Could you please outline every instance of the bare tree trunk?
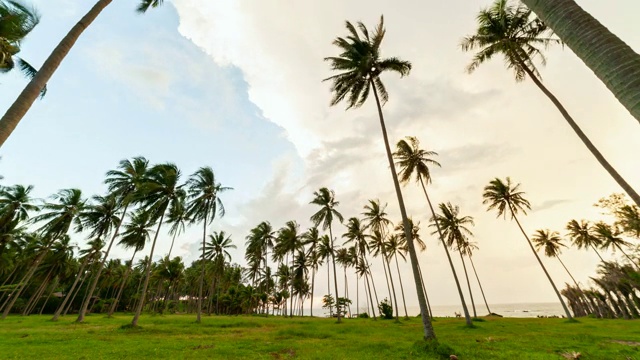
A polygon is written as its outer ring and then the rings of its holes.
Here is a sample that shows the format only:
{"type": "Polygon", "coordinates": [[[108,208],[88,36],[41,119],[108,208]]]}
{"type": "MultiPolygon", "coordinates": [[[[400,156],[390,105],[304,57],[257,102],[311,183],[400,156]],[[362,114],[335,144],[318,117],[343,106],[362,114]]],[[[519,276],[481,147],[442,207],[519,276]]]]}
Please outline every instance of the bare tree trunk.
{"type": "Polygon", "coordinates": [[[480,281],[477,273],[471,256],[469,256],[470,261],[476,278],[481,291],[482,296],[489,315],[493,314],[492,313],[489,307],[480,281]]]}
{"type": "Polygon", "coordinates": [[[122,280],[121,284],[118,290],[116,297],[111,305],[108,313],[108,317],[112,317],[113,314],[117,308],[117,305],[119,301],[122,294],[123,290],[126,285],[127,281],[132,269],[133,263],[133,261],[137,252],[138,251],[134,251],[133,255],[130,261],[130,264],[127,268],[122,280]]]}
{"type": "Polygon", "coordinates": [[[78,272],[78,275],[75,277],[71,287],[64,297],[63,301],[55,312],[53,318],[50,320],[54,321],[58,321],[59,317],[66,305],[68,301],[71,297],[76,286],[79,280],[84,274],[84,270],[90,259],[93,253],[89,253],[85,258],[82,263],[78,272]]]}
{"type": "Polygon", "coordinates": [[[49,303],[48,302],[59,282],[59,277],[56,277],[53,285],[51,288],[51,290],[48,295],[45,301],[40,310],[39,315],[42,315],[47,303],[49,303]]]}
{"type": "Polygon", "coordinates": [[[397,258],[397,254],[394,254],[396,266],[399,278],[403,303],[405,314],[405,318],[408,318],[408,314],[406,306],[406,301],[403,287],[402,278],[401,274],[400,274],[398,262],[397,258]]]}

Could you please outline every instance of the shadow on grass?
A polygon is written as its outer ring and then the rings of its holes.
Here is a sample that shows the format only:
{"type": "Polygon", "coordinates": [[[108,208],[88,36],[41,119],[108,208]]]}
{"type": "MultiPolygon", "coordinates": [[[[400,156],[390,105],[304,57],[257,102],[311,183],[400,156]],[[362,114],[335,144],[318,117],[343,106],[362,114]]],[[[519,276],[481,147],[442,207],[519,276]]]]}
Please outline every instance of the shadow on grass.
{"type": "Polygon", "coordinates": [[[119,328],[120,330],[133,331],[141,331],[143,328],[140,326],[135,326],[130,323],[123,325],[119,328]]]}
{"type": "Polygon", "coordinates": [[[448,345],[440,342],[436,340],[425,340],[414,343],[412,352],[414,352],[419,355],[428,355],[443,359],[450,359],[451,355],[455,355],[455,350],[448,345]]]}

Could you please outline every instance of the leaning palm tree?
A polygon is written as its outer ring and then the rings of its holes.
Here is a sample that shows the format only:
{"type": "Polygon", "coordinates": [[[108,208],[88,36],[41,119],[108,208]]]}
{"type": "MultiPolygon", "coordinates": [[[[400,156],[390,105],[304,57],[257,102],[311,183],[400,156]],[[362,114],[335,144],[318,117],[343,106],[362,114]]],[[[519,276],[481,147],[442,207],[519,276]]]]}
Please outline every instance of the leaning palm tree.
{"type": "MultiPolygon", "coordinates": [[[[147,172],[149,161],[143,157],[137,157],[130,160],[126,159],[120,161],[117,170],[111,170],[107,172],[105,182],[108,186],[109,192],[113,197],[117,198],[118,205],[123,208],[119,218],[115,224],[114,230],[106,250],[99,264],[92,282],[89,287],[89,293],[93,293],[100,277],[102,269],[109,255],[116,238],[118,236],[121,225],[129,207],[132,203],[140,186],[146,179],[147,172]]],[[[81,306],[76,322],[83,322],[90,302],[91,297],[86,297],[81,306]]],[[[106,236],[109,232],[100,233],[101,236],[106,236]]]]}
{"type": "Polygon", "coordinates": [[[524,4],[536,13],[559,37],[595,74],[609,89],[614,95],[630,112],[634,117],[640,121],[640,79],[638,75],[640,71],[640,56],[630,47],[587,12],[582,9],[574,0],[522,0],[524,4]]]}
{"type": "Polygon", "coordinates": [[[603,263],[604,261],[597,249],[599,247],[601,247],[602,243],[598,237],[593,233],[593,228],[589,222],[582,220],[579,222],[575,220],[572,220],[565,226],[568,231],[568,235],[571,239],[573,244],[579,249],[585,249],[592,248],[603,263]]]}
{"type": "Polygon", "coordinates": [[[598,238],[601,243],[601,248],[604,249],[618,250],[633,264],[638,268],[638,264],[623,250],[622,246],[629,247],[631,244],[619,236],[623,233],[614,225],[612,226],[601,221],[594,224],[593,229],[594,234],[598,238]]]}
{"type": "MultiPolygon", "coordinates": [[[[420,148],[419,140],[415,137],[410,137],[399,141],[396,146],[396,150],[393,154],[396,160],[396,165],[399,170],[400,181],[405,185],[415,177],[415,181],[419,183],[424,193],[433,218],[435,218],[436,214],[427,191],[426,187],[432,180],[430,169],[431,165],[440,167],[440,163],[430,157],[437,156],[437,152],[429,151],[420,148]]],[[[472,321],[468,311],[462,290],[450,255],[440,223],[436,221],[434,224],[439,238],[443,245],[451,269],[453,274],[465,317],[466,324],[471,327],[472,321]]]]}
{"type": "Polygon", "coordinates": [[[565,265],[560,258],[561,248],[567,246],[562,243],[559,232],[553,231],[548,230],[537,230],[534,235],[531,239],[537,251],[544,250],[546,257],[553,257],[557,258],[580,292],[582,292],[578,283],[565,265]]]}
{"type": "Polygon", "coordinates": [[[411,63],[395,57],[387,58],[381,58],[380,48],[386,32],[382,15],[379,24],[371,34],[363,23],[357,23],[360,34],[353,24],[347,21],[346,26],[349,33],[346,38],[339,37],[334,40],[333,44],[340,48],[340,54],[336,57],[329,57],[324,59],[330,62],[332,70],[340,72],[324,80],[332,82],[332,91],[334,95],[330,105],[336,105],[343,101],[347,101],[347,109],[361,107],[366,101],[372,90],[375,99],[386,152],[389,165],[408,242],[413,274],[418,296],[424,330],[424,339],[431,340],[436,338],[431,322],[427,314],[427,308],[418,268],[418,260],[411,234],[408,218],[398,179],[394,167],[382,107],[388,100],[389,96],[385,86],[380,77],[381,73],[393,71],[397,73],[402,77],[408,75],[411,69],[411,63]]]}
{"type": "Polygon", "coordinates": [[[29,193],[33,190],[33,186],[14,185],[9,187],[0,187],[0,228],[5,227],[10,222],[17,219],[19,222],[28,220],[30,212],[38,211],[39,207],[31,202],[34,202],[29,193]]]}
{"type": "Polygon", "coordinates": [[[498,178],[493,179],[484,189],[483,198],[483,204],[487,204],[487,211],[495,210],[498,217],[503,216],[506,220],[507,214],[510,214],[511,219],[515,220],[540,265],[548,279],[560,302],[568,319],[572,319],[572,316],[555,284],[534,248],[528,236],[522,227],[516,215],[520,212],[526,215],[526,211],[531,209],[529,201],[524,198],[524,192],[520,191],[520,184],[512,184],[511,180],[508,176],[505,182],[498,178]]]}
{"type": "Polygon", "coordinates": [[[202,167],[192,174],[187,183],[190,201],[189,199],[186,212],[192,223],[202,222],[203,226],[201,275],[197,309],[197,323],[201,322],[202,303],[205,266],[204,265],[205,256],[204,250],[206,239],[207,226],[215,219],[216,212],[221,218],[225,213],[224,207],[219,197],[220,193],[232,189],[224,186],[217,182],[213,170],[209,167],[202,167]]]}
{"type": "Polygon", "coordinates": [[[310,307],[310,316],[313,317],[313,303],[315,283],[315,274],[318,269],[322,264],[322,259],[319,255],[318,247],[321,240],[321,237],[317,227],[311,227],[306,233],[302,235],[303,244],[308,246],[307,252],[307,256],[309,264],[308,265],[311,269],[312,274],[311,278],[310,297],[311,302],[310,307]]]}
{"type": "Polygon", "coordinates": [[[183,198],[175,202],[174,206],[172,206],[167,217],[167,222],[171,224],[169,231],[169,235],[172,235],[172,239],[170,248],[166,258],[171,259],[172,248],[173,249],[176,237],[183,233],[186,229],[186,225],[190,220],[187,216],[186,206],[185,201],[187,199],[183,198]]]}
{"type": "MultiPolygon", "coordinates": [[[[268,250],[274,247],[275,233],[271,225],[268,221],[263,221],[254,228],[250,230],[250,234],[246,238],[247,242],[246,257],[249,262],[254,261],[258,267],[262,261],[263,264],[262,274],[266,274],[268,266],[268,250]]],[[[269,290],[270,281],[265,281],[261,283],[264,284],[266,288],[264,290],[266,294],[269,294],[269,290]]],[[[268,310],[264,312],[268,317],[268,310]]]]}
{"type": "Polygon", "coordinates": [[[577,124],[557,98],[542,84],[540,74],[534,63],[534,58],[539,57],[543,66],[547,62],[539,47],[561,43],[558,39],[552,38],[552,32],[543,22],[532,16],[532,11],[521,5],[509,5],[509,0],[496,0],[490,8],[482,10],[477,17],[478,27],[475,35],[464,38],[461,44],[463,51],[480,50],[475,55],[473,60],[467,69],[470,73],[477,69],[480,65],[497,55],[503,55],[507,68],[514,70],[516,82],[522,81],[528,76],[551,101],[561,113],[570,126],[597,160],[634,201],[640,206],[640,196],[622,177],[604,157],[577,124]]]}
{"type": "Polygon", "coordinates": [[[477,244],[466,239],[466,240],[461,247],[462,254],[468,257],[471,264],[483,298],[486,307],[489,315],[493,315],[488,305],[485,294],[475,267],[473,260],[473,251],[477,250],[478,248],[477,244]]]}
{"type": "MultiPolygon", "coordinates": [[[[41,93],[49,80],[81,35],[107,6],[113,1],[111,0],[98,0],[96,3],[71,29],[55,48],[29,83],[0,119],[0,148],[4,143],[41,93]]],[[[164,0],[141,0],[137,10],[142,13],[151,7],[156,7],[162,4],[164,0]]]]}
{"type": "Polygon", "coordinates": [[[184,191],[179,183],[181,173],[177,166],[170,163],[154,165],[148,172],[145,181],[141,184],[136,198],[140,203],[142,208],[149,213],[151,218],[158,223],[150,251],[148,263],[146,265],[144,282],[134,317],[132,321],[132,326],[136,328],[144,303],[151,273],[152,261],[156,243],[163,221],[168,209],[183,196],[184,191]]]}
{"type": "MultiPolygon", "coordinates": [[[[0,73],[5,73],[14,69],[16,65],[23,74],[29,79],[33,79],[37,72],[35,68],[23,59],[17,56],[21,49],[20,48],[21,43],[38,24],[40,20],[40,16],[35,10],[27,7],[18,1],[8,0],[1,0],[0,5],[0,73]]],[[[40,90],[40,95],[43,96],[46,92],[46,83],[40,90]]]]}
{"type": "Polygon", "coordinates": [[[313,222],[316,227],[322,224],[322,228],[324,231],[329,230],[329,234],[331,251],[330,253],[332,262],[335,294],[337,318],[337,322],[341,323],[341,313],[338,301],[339,297],[337,281],[334,238],[332,232],[332,224],[335,218],[341,223],[344,221],[342,214],[337,211],[336,208],[339,204],[339,202],[335,200],[335,192],[324,187],[314,193],[314,198],[310,203],[321,207],[321,209],[311,216],[310,220],[313,222]]]}
{"type": "MultiPolygon", "coordinates": [[[[473,218],[469,216],[459,216],[459,206],[454,206],[450,203],[439,203],[440,214],[436,214],[431,220],[430,227],[439,227],[446,240],[445,247],[448,257],[449,255],[447,248],[455,249],[459,254],[462,262],[473,311],[474,317],[477,317],[476,309],[465,262],[462,249],[468,237],[473,235],[467,226],[474,226],[473,218]]],[[[456,269],[452,267],[454,277],[457,279],[456,269]]],[[[467,312],[466,305],[463,300],[463,306],[467,312]]],[[[432,235],[438,233],[438,229],[432,233],[432,235]]]]}

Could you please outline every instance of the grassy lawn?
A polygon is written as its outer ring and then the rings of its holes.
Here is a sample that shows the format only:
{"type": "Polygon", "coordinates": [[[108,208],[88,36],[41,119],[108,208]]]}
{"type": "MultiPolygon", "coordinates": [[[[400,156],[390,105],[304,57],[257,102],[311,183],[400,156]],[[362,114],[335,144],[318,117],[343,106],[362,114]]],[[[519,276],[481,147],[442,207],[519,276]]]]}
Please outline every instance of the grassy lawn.
{"type": "MultiPolygon", "coordinates": [[[[131,316],[122,314],[110,319],[98,314],[87,317],[86,324],[74,324],[75,316],[68,316],[56,323],[49,321],[50,316],[10,317],[0,323],[0,359],[250,359],[437,359],[420,349],[421,327],[418,317],[396,323],[392,320],[346,319],[343,324],[336,324],[335,320],[323,318],[235,317],[204,317],[202,325],[194,324],[195,315],[142,316],[139,329],[122,329],[121,325],[130,323],[131,316]]],[[[453,348],[459,359],[563,359],[562,353],[581,352],[581,359],[640,359],[640,321],[582,319],[577,323],[569,323],[562,319],[524,319],[492,318],[476,323],[476,328],[465,328],[462,319],[440,318],[433,323],[439,340],[453,348]]]]}

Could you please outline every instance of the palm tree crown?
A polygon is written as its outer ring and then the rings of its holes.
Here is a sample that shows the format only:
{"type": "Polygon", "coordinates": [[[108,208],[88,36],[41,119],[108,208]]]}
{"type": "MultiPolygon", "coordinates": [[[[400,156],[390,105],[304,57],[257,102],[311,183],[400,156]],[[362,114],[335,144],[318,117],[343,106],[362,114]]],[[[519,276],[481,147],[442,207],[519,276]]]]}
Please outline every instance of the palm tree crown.
{"type": "Polygon", "coordinates": [[[568,234],[572,240],[572,243],[580,249],[592,247],[596,248],[601,246],[601,242],[598,237],[596,237],[594,233],[593,228],[589,222],[582,220],[579,222],[576,220],[571,220],[566,226],[567,231],[568,229],[568,234]]]}
{"type": "MultiPolygon", "coordinates": [[[[467,226],[473,226],[474,222],[473,217],[469,216],[460,217],[459,214],[460,211],[458,206],[454,206],[450,203],[443,203],[439,204],[440,213],[431,218],[432,223],[428,226],[432,227],[436,227],[436,222],[439,224],[444,236],[446,239],[446,245],[450,247],[455,247],[459,250],[462,248],[468,236],[472,236],[472,233],[467,226]]],[[[436,234],[437,230],[432,233],[432,234],[436,234]]]]}
{"type": "Polygon", "coordinates": [[[483,198],[483,204],[489,205],[487,210],[497,210],[497,217],[503,216],[506,218],[508,212],[513,217],[519,212],[526,214],[526,209],[530,210],[531,208],[529,201],[524,198],[524,192],[519,191],[520,184],[513,185],[510,178],[508,176],[505,183],[500,178],[496,178],[489,183],[484,189],[483,198]]]}
{"type": "Polygon", "coordinates": [[[411,63],[395,57],[387,58],[381,58],[380,47],[386,31],[384,27],[384,20],[382,16],[379,23],[371,35],[363,23],[358,21],[357,27],[360,31],[361,35],[353,24],[347,21],[346,26],[349,33],[346,37],[337,37],[332,43],[340,48],[341,52],[338,57],[328,57],[324,59],[331,64],[331,69],[339,73],[323,80],[332,82],[332,91],[334,95],[331,101],[331,107],[346,99],[347,103],[347,109],[360,107],[365,103],[368,97],[371,87],[378,93],[383,104],[388,100],[388,94],[384,85],[378,76],[385,71],[395,71],[402,77],[408,75],[411,69],[411,63]]]}
{"type": "Polygon", "coordinates": [[[322,207],[315,214],[310,217],[315,226],[322,224],[322,229],[326,230],[332,225],[335,216],[342,224],[344,218],[335,208],[339,205],[339,202],[335,200],[335,192],[324,187],[314,193],[314,199],[309,203],[322,207]]]}
{"type": "Polygon", "coordinates": [[[431,177],[429,165],[433,165],[440,167],[440,163],[430,158],[430,157],[439,155],[435,152],[421,149],[419,141],[416,137],[411,136],[399,141],[396,145],[396,151],[392,154],[396,160],[395,165],[400,169],[399,173],[400,181],[405,184],[409,182],[414,175],[417,182],[424,180],[427,184],[431,182],[431,177]]]}
{"type": "Polygon", "coordinates": [[[552,231],[548,230],[537,230],[531,239],[535,246],[536,250],[544,249],[545,255],[548,257],[557,257],[560,253],[562,247],[567,247],[562,242],[560,235],[557,231],[552,231]]]}

